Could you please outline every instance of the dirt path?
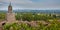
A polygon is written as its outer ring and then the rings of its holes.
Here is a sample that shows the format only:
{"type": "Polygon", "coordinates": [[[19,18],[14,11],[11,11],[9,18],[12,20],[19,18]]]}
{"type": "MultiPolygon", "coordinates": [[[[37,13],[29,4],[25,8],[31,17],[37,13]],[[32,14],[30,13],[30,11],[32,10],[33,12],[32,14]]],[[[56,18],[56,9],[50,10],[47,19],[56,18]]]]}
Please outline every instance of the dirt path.
{"type": "Polygon", "coordinates": [[[3,25],[1,25],[7,21],[0,21],[0,30],[3,30],[3,26],[2,28],[3,25]]]}
{"type": "Polygon", "coordinates": [[[2,26],[1,28],[0,26],[0,30],[3,30],[2,26]]]}

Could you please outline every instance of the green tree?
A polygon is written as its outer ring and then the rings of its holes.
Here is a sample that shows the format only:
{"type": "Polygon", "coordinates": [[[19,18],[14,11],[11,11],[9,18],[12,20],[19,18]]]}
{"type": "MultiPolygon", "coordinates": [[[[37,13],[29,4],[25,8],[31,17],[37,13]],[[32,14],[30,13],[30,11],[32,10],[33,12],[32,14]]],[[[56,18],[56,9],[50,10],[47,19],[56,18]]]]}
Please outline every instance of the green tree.
{"type": "Polygon", "coordinates": [[[24,22],[25,20],[29,21],[33,20],[33,15],[31,14],[24,14],[23,13],[22,18],[24,22]]]}

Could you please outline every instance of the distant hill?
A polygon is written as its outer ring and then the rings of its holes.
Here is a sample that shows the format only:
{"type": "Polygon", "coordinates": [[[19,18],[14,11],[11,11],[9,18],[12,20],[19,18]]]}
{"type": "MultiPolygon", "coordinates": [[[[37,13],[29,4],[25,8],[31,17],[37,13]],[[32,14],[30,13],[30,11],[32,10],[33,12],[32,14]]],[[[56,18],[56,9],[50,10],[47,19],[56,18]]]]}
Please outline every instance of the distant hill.
{"type": "Polygon", "coordinates": [[[59,15],[60,11],[60,10],[14,10],[14,12],[26,12],[37,13],[58,13],[59,15]]]}
{"type": "MultiPolygon", "coordinates": [[[[25,12],[24,13],[28,12],[35,13],[56,13],[60,14],[60,10],[13,10],[13,12],[23,12],[21,13],[25,12]]],[[[0,12],[8,12],[5,10],[0,10],[0,12]]]]}
{"type": "Polygon", "coordinates": [[[4,10],[0,10],[0,13],[6,13],[8,11],[4,10]]]}

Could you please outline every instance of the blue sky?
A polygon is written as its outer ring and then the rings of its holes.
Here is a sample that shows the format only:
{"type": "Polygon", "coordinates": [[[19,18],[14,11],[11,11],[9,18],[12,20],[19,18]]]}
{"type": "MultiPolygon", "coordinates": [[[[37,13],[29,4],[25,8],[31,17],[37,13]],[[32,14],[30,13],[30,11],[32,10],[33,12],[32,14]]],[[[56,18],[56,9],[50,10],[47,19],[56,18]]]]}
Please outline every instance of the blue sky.
{"type": "Polygon", "coordinates": [[[7,9],[10,2],[11,1],[11,3],[13,7],[13,9],[60,9],[60,0],[5,0],[0,0],[0,10],[3,9],[1,10],[7,9]]]}

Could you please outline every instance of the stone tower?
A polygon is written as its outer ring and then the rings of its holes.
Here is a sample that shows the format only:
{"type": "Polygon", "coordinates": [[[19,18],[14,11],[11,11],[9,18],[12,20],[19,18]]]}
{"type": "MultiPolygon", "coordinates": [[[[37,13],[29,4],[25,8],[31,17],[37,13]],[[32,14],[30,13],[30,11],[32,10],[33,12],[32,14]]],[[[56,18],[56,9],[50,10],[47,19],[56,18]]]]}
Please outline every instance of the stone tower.
{"type": "Polygon", "coordinates": [[[12,9],[11,2],[8,7],[8,13],[12,13],[12,9]]]}
{"type": "Polygon", "coordinates": [[[7,18],[7,22],[10,23],[15,22],[15,13],[12,12],[12,7],[11,2],[8,7],[7,18]]]}

